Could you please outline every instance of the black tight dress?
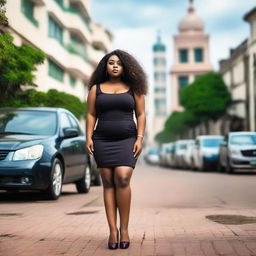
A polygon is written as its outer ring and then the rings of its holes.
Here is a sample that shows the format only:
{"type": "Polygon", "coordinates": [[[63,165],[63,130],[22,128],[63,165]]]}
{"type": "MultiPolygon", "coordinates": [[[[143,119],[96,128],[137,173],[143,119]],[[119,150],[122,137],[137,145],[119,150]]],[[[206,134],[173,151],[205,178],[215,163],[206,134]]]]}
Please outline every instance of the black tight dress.
{"type": "Polygon", "coordinates": [[[133,115],[135,107],[135,102],[131,88],[127,91],[123,93],[105,93],[101,91],[100,84],[96,84],[96,112],[98,120],[97,126],[93,133],[92,139],[94,144],[94,149],[93,154],[98,168],[122,166],[128,166],[135,168],[137,159],[134,156],[133,147],[137,137],[137,129],[136,124],[134,121],[133,115]]]}

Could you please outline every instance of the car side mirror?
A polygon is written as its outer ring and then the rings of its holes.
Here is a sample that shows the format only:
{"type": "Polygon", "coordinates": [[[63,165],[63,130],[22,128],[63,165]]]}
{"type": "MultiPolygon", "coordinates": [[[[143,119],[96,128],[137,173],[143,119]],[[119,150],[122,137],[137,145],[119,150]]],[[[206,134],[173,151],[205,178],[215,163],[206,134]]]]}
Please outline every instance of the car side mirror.
{"type": "Polygon", "coordinates": [[[65,128],[63,129],[64,137],[64,138],[68,138],[77,137],[79,134],[77,129],[75,128],[65,128]]]}

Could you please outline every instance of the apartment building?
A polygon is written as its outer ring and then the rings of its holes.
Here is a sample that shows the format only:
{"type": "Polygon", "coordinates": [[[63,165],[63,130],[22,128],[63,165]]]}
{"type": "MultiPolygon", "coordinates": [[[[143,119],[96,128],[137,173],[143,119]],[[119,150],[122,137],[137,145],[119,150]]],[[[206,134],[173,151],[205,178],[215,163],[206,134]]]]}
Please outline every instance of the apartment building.
{"type": "Polygon", "coordinates": [[[50,89],[54,89],[68,93],[78,97],[85,102],[87,94],[88,79],[99,61],[108,51],[112,50],[112,34],[101,24],[96,24],[92,21],[91,12],[90,0],[12,0],[7,2],[6,7],[6,15],[9,21],[9,25],[6,29],[11,33],[14,38],[14,43],[17,45],[28,44],[43,51],[46,55],[46,59],[43,65],[39,65],[35,74],[36,78],[35,83],[38,85],[37,90],[42,91],[47,91],[50,89]]]}

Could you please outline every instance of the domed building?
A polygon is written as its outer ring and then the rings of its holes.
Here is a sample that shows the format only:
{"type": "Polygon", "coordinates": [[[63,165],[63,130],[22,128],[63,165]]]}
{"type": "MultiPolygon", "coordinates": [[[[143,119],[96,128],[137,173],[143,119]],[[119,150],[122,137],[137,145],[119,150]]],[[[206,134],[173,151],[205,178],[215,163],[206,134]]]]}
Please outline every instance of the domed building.
{"type": "Polygon", "coordinates": [[[193,0],[190,0],[188,11],[187,15],[180,20],[179,27],[179,33],[176,35],[174,35],[174,63],[171,68],[170,72],[171,76],[171,112],[176,111],[182,111],[183,109],[179,102],[179,93],[180,89],[189,84],[192,83],[196,76],[209,72],[213,70],[213,68],[210,62],[209,53],[209,36],[204,33],[204,24],[201,18],[196,14],[194,6],[193,0]]]}

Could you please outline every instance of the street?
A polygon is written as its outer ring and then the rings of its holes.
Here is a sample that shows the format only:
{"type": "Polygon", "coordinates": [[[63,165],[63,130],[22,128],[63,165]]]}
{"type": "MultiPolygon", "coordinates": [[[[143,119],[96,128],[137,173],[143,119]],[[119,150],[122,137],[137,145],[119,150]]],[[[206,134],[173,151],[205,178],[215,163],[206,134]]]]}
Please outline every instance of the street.
{"type": "Polygon", "coordinates": [[[131,179],[132,199],[129,226],[129,232],[131,244],[128,250],[107,250],[108,229],[103,200],[103,186],[97,187],[93,186],[88,194],[77,194],[74,185],[63,185],[62,194],[58,201],[47,201],[36,193],[24,192],[18,194],[10,193],[7,199],[5,192],[0,191],[0,255],[6,256],[19,255],[71,255],[96,255],[100,256],[113,255],[144,255],[170,256],[183,255],[193,256],[210,255],[238,255],[243,256],[256,255],[256,225],[255,174],[245,173],[228,174],[215,172],[208,172],[204,173],[187,170],[176,170],[140,163],[135,168],[131,179]],[[233,221],[225,224],[215,222],[211,219],[211,215],[223,215],[224,221],[233,221]],[[240,224],[245,220],[245,216],[251,216],[252,223],[240,224]],[[242,215],[236,217],[228,215],[242,215]]]}

